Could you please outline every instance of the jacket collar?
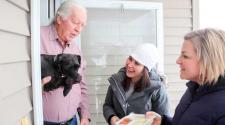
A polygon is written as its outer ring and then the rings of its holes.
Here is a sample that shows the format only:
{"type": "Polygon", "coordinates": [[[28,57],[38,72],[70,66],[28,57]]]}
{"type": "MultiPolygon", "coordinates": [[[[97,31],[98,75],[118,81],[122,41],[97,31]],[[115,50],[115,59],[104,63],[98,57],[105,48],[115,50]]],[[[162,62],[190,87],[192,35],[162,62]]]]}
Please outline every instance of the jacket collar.
{"type": "Polygon", "coordinates": [[[221,76],[218,79],[217,83],[213,85],[211,85],[207,83],[205,83],[205,84],[201,86],[197,83],[192,81],[190,81],[186,84],[190,91],[194,100],[198,100],[201,97],[207,94],[212,93],[218,91],[225,90],[225,78],[221,76]]]}

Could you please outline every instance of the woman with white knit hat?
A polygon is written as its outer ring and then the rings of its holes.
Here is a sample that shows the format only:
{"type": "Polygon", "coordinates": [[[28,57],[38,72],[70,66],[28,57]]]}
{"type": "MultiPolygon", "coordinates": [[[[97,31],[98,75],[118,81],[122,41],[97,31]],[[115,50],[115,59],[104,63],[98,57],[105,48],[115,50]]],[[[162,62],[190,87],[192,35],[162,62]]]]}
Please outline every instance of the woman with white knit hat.
{"type": "Polygon", "coordinates": [[[169,114],[169,108],[168,97],[162,80],[160,76],[157,72],[155,68],[159,60],[159,55],[156,47],[153,44],[145,43],[136,47],[132,52],[127,59],[124,67],[120,69],[118,73],[112,75],[109,79],[109,85],[107,93],[103,107],[103,114],[107,122],[111,125],[115,125],[116,122],[123,117],[131,113],[144,114],[149,111],[154,111],[160,114],[169,114]]]}

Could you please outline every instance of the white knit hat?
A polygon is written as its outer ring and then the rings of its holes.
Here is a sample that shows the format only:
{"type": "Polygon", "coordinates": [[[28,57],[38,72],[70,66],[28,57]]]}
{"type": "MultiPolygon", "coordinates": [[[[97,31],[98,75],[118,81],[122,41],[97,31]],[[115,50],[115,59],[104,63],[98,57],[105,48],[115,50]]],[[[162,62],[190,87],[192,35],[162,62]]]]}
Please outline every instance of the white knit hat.
{"type": "Polygon", "coordinates": [[[148,43],[143,43],[145,44],[138,45],[132,52],[130,56],[132,56],[135,60],[143,65],[148,68],[149,72],[159,61],[159,53],[155,45],[148,43]]]}

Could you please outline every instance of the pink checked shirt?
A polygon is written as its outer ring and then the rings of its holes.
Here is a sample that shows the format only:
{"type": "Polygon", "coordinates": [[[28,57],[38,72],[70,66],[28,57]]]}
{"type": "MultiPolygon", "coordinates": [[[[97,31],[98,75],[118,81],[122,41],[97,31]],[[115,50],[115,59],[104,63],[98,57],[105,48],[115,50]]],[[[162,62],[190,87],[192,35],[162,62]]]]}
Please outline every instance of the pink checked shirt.
{"type": "Polygon", "coordinates": [[[48,92],[44,92],[44,90],[42,94],[43,96],[43,107],[44,119],[45,121],[60,122],[68,120],[72,118],[77,112],[77,108],[80,107],[81,109],[81,117],[90,118],[89,107],[89,105],[87,93],[87,87],[84,75],[85,66],[85,62],[82,57],[81,52],[77,45],[76,46],[75,40],[71,41],[69,45],[65,48],[64,49],[58,40],[58,36],[55,28],[53,24],[52,25],[41,27],[41,54],[56,55],[62,53],[74,54],[81,55],[81,68],[79,69],[79,73],[80,73],[82,77],[82,81],[78,84],[74,84],[68,95],[64,97],[63,94],[63,88],[59,88],[55,90],[48,92]]]}

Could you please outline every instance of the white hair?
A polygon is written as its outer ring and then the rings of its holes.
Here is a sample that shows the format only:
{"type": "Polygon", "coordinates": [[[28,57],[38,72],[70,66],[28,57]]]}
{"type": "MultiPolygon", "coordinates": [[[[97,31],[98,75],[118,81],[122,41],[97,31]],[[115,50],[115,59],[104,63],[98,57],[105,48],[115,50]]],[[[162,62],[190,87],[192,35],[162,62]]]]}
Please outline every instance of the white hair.
{"type": "Polygon", "coordinates": [[[54,21],[56,21],[56,17],[59,16],[63,18],[64,19],[66,19],[70,14],[70,12],[71,8],[75,8],[73,7],[78,8],[83,8],[86,12],[86,8],[79,3],[79,1],[71,0],[67,0],[63,2],[57,10],[56,15],[54,19],[54,21]]]}

